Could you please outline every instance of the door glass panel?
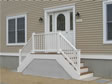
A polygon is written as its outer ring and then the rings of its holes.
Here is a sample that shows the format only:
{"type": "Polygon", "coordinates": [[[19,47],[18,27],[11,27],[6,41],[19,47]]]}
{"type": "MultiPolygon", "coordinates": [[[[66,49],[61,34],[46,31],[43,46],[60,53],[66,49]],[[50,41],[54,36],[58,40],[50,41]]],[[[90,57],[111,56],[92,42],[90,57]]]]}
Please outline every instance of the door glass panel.
{"type": "Polygon", "coordinates": [[[52,31],[52,15],[50,15],[49,19],[50,31],[51,33],[52,31]]]}
{"type": "Polygon", "coordinates": [[[57,30],[59,30],[64,31],[65,29],[65,16],[63,14],[59,14],[57,17],[57,30]]]}
{"type": "Polygon", "coordinates": [[[70,30],[73,30],[73,12],[70,12],[70,30]]]}

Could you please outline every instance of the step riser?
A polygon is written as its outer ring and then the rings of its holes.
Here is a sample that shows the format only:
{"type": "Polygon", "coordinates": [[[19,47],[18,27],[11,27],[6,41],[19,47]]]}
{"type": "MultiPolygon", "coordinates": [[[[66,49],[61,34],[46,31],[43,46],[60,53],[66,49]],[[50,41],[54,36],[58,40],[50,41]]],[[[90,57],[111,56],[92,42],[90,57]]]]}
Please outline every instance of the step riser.
{"type": "Polygon", "coordinates": [[[85,79],[86,78],[93,77],[93,73],[89,73],[91,74],[87,74],[79,77],[81,78],[79,79],[85,79]]]}
{"type": "Polygon", "coordinates": [[[81,62],[80,67],[84,67],[84,63],[82,63],[81,62]]]}
{"type": "Polygon", "coordinates": [[[85,69],[81,69],[80,72],[81,73],[88,72],[88,68],[83,68],[85,69]]]}

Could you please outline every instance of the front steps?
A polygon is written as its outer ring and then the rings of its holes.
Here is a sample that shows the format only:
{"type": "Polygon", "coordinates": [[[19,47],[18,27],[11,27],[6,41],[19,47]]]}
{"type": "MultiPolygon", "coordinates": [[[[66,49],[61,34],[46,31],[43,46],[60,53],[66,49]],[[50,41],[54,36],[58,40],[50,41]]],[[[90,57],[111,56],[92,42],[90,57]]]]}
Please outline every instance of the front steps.
{"type": "Polygon", "coordinates": [[[83,67],[84,65],[84,63],[80,63],[80,67],[83,67]]]}
{"type": "Polygon", "coordinates": [[[93,77],[93,73],[91,72],[88,72],[81,74],[80,78],[81,80],[87,78],[93,77]]]}
{"type": "Polygon", "coordinates": [[[88,67],[85,67],[83,62],[82,64],[81,62],[80,67],[81,65],[80,70],[80,79],[83,79],[93,77],[93,73],[88,71],[88,67]]]}
{"type": "Polygon", "coordinates": [[[88,68],[86,67],[81,67],[80,73],[82,74],[83,73],[88,72],[88,68]]]}

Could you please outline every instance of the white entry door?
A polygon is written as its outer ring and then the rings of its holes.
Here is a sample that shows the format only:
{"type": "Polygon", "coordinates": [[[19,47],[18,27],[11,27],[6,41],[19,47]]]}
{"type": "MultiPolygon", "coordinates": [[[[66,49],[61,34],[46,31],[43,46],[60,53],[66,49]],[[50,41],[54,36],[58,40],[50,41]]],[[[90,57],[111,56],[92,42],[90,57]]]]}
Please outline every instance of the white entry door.
{"type": "Polygon", "coordinates": [[[48,17],[50,18],[48,20],[49,26],[48,25],[49,32],[61,32],[74,46],[74,38],[75,40],[74,35],[73,29],[74,31],[73,24],[73,12],[70,10],[66,11],[57,12],[49,13],[48,17]]]}

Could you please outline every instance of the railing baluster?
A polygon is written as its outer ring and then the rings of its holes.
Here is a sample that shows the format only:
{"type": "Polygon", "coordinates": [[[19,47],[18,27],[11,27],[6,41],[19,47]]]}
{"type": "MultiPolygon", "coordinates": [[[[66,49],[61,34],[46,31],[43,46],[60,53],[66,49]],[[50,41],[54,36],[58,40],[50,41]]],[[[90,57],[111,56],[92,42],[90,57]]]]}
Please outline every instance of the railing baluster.
{"type": "Polygon", "coordinates": [[[35,33],[32,33],[32,52],[35,52],[35,33]]]}
{"type": "Polygon", "coordinates": [[[44,35],[41,35],[40,38],[40,48],[42,51],[42,36],[44,35]]]}

